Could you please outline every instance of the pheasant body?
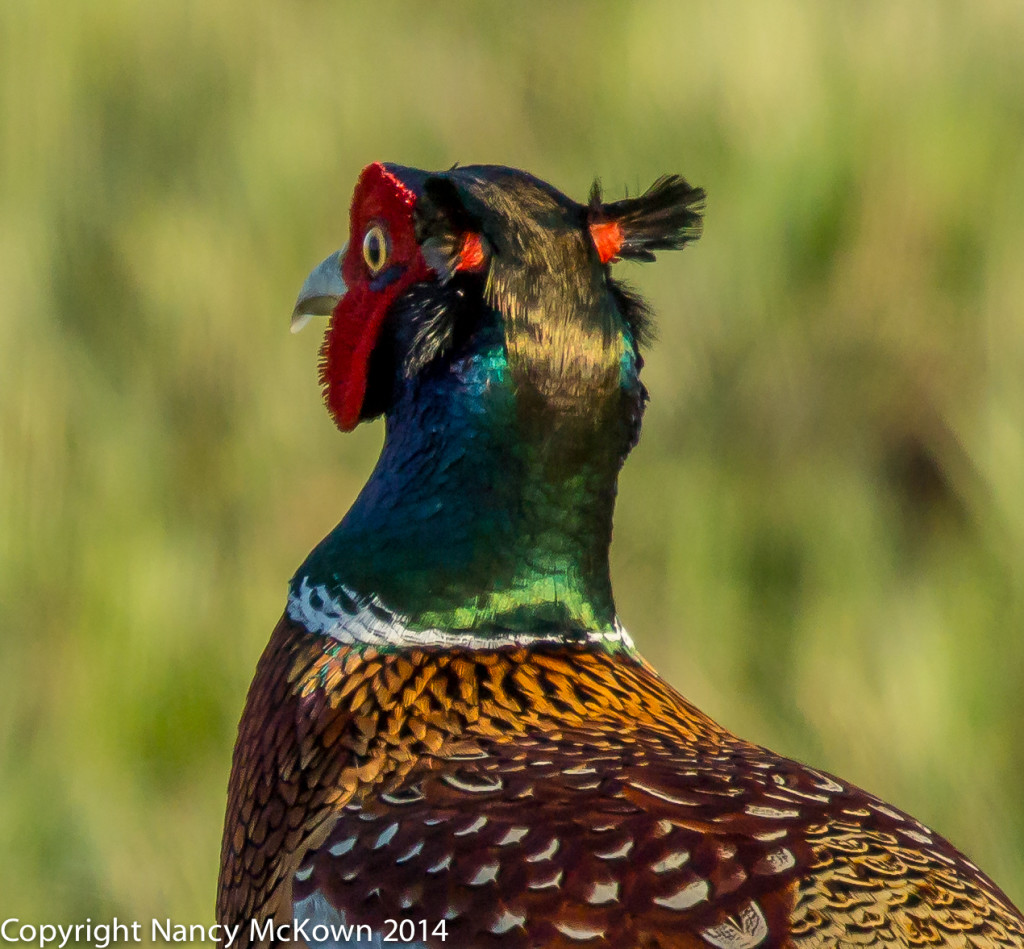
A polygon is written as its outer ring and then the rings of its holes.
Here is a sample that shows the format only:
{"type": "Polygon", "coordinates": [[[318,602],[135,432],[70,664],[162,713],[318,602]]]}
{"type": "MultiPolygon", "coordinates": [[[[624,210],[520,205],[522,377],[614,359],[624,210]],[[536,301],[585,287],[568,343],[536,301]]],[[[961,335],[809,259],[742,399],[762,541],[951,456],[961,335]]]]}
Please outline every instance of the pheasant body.
{"type": "Polygon", "coordinates": [[[292,580],[288,607],[260,661],[241,723],[231,777],[218,900],[218,921],[242,926],[251,944],[275,942],[278,934],[251,922],[302,923],[292,934],[323,946],[367,945],[352,929],[365,926],[377,945],[460,946],[751,949],[779,946],[1024,946],[1024,921],[1002,892],[950,844],[912,818],[854,786],[741,740],[689,704],[641,659],[615,613],[607,562],[617,472],[637,437],[646,394],[639,380],[645,312],[637,299],[610,276],[615,257],[647,258],[696,236],[701,192],[672,177],[631,201],[577,205],[541,181],[506,168],[477,167],[437,175],[375,164],[365,171],[353,201],[350,250],[303,292],[308,310],[333,310],[322,366],[328,406],[342,430],[379,413],[386,414],[386,443],[370,481],[342,523],[315,549],[292,580]],[[417,923],[400,931],[389,919],[417,923]]]}

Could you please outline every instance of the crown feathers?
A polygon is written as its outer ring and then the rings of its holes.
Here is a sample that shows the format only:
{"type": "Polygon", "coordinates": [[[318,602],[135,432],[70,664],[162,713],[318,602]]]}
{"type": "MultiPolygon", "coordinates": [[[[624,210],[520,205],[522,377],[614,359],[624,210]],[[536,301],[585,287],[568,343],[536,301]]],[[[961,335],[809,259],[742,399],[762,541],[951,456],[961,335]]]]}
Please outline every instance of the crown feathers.
{"type": "Polygon", "coordinates": [[[590,196],[587,220],[592,239],[601,261],[607,263],[615,259],[655,260],[654,251],[679,249],[701,235],[705,190],[691,186],[680,175],[666,175],[659,178],[640,196],[602,204],[600,182],[595,180],[590,196]]]}

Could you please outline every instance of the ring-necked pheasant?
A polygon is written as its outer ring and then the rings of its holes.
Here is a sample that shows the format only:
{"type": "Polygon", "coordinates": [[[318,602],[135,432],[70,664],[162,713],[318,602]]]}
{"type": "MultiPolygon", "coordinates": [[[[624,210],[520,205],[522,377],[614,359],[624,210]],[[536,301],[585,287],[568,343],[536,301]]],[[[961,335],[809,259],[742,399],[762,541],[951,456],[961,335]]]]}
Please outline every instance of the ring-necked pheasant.
{"type": "Polygon", "coordinates": [[[521,171],[481,165],[436,174],[375,163],[363,171],[352,202],[349,245],[310,274],[293,318],[332,313],[320,363],[326,403],[342,431],[384,413],[386,436],[379,463],[345,519],[311,553],[292,580],[287,607],[260,662],[243,714],[231,777],[218,900],[219,922],[242,927],[235,944],[272,944],[292,936],[316,945],[410,944],[415,946],[745,949],[851,946],[1024,947],[1024,920],[1001,891],[949,843],[909,816],[852,785],[737,738],[687,702],[639,656],[615,612],[607,565],[617,473],[638,436],[646,394],[639,376],[647,313],[642,302],[610,274],[617,258],[646,259],[698,237],[703,193],[676,176],[662,178],[640,197],[603,204],[597,187],[585,206],[521,171]]]}

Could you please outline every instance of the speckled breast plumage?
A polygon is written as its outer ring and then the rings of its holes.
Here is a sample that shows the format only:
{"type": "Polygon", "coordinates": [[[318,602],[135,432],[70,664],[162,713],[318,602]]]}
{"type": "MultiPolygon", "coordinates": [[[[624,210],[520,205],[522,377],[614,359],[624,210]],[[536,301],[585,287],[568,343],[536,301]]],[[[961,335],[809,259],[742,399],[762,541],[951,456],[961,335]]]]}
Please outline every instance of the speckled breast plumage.
{"type": "Polygon", "coordinates": [[[753,949],[758,946],[907,945],[1022,946],[1024,927],[1001,892],[955,849],[915,820],[856,788],[736,738],[686,702],[640,661],[562,647],[465,652],[418,650],[405,655],[359,654],[282,620],[261,665],[250,699],[251,731],[243,724],[228,813],[238,815],[225,843],[221,917],[247,921],[271,913],[337,919],[381,933],[386,919],[445,920],[446,939],[428,945],[528,947],[594,946],[753,949]]]}

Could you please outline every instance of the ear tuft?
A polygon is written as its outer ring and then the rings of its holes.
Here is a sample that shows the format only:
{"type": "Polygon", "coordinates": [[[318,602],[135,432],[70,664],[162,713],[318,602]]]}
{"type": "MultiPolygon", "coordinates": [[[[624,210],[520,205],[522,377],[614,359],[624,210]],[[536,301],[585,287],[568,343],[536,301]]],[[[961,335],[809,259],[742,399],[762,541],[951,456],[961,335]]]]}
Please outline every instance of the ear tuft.
{"type": "Polygon", "coordinates": [[[588,226],[598,254],[603,264],[615,259],[655,260],[654,251],[679,249],[701,235],[705,190],[691,186],[679,175],[667,175],[660,178],[640,196],[602,204],[600,182],[595,181],[591,191],[588,212],[588,226]]]}
{"type": "Polygon", "coordinates": [[[459,270],[482,270],[488,261],[489,250],[479,231],[479,223],[465,208],[457,188],[449,179],[434,177],[426,181],[414,212],[415,236],[425,260],[441,281],[446,282],[459,270]]]}

